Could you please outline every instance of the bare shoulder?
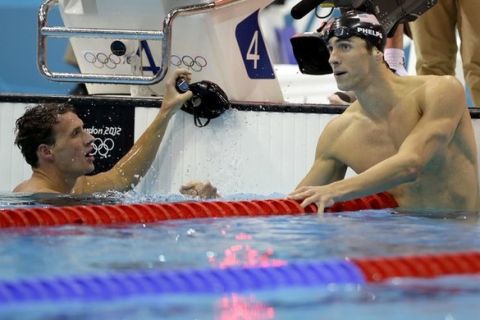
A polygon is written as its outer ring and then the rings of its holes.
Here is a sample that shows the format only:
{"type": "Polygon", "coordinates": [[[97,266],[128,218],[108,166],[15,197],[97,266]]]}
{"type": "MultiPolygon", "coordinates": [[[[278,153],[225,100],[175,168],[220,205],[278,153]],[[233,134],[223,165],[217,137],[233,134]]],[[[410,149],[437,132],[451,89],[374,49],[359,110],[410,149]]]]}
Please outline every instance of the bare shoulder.
{"type": "Polygon", "coordinates": [[[431,106],[437,109],[442,107],[454,109],[462,110],[467,106],[464,88],[461,82],[456,77],[447,75],[445,76],[422,76],[404,77],[409,79],[410,77],[408,86],[409,88],[408,92],[405,92],[406,96],[411,94],[418,101],[419,105],[422,109],[431,106]]]}
{"type": "Polygon", "coordinates": [[[345,130],[351,122],[355,116],[356,112],[352,110],[352,106],[348,107],[343,113],[333,118],[326,126],[324,130],[325,133],[333,134],[337,134],[337,135],[345,130]]]}
{"type": "Polygon", "coordinates": [[[24,181],[18,185],[13,189],[13,192],[29,192],[28,189],[28,184],[29,180],[25,180],[27,181],[24,181]]]}
{"type": "Polygon", "coordinates": [[[419,92],[425,94],[427,98],[434,98],[440,96],[456,94],[461,94],[464,92],[464,88],[462,84],[456,77],[448,75],[440,76],[432,75],[427,76],[419,76],[405,77],[406,79],[410,78],[410,85],[411,89],[419,92]]]}
{"type": "Polygon", "coordinates": [[[349,131],[348,129],[353,126],[362,118],[359,106],[357,102],[355,102],[350,106],[341,114],[333,118],[325,127],[321,134],[318,142],[318,146],[323,146],[324,148],[333,144],[336,142],[349,131]]]}
{"type": "Polygon", "coordinates": [[[425,90],[428,90],[429,92],[444,93],[445,89],[447,94],[450,91],[456,91],[460,90],[462,93],[464,89],[460,81],[454,76],[448,75],[442,76],[428,76],[424,77],[425,79],[425,90]]]}
{"type": "Polygon", "coordinates": [[[425,93],[426,101],[426,105],[430,105],[436,108],[443,108],[453,112],[464,113],[467,109],[467,105],[465,93],[465,88],[457,78],[453,76],[438,76],[427,82],[427,87],[425,93]]]}
{"type": "Polygon", "coordinates": [[[29,180],[24,181],[14,188],[13,191],[15,193],[58,193],[58,191],[54,190],[51,189],[37,182],[32,179],[27,179],[29,180]]]}
{"type": "Polygon", "coordinates": [[[344,112],[331,120],[329,124],[331,124],[334,126],[344,126],[348,125],[351,121],[358,120],[362,117],[362,109],[357,99],[356,101],[346,108],[344,112]]]}

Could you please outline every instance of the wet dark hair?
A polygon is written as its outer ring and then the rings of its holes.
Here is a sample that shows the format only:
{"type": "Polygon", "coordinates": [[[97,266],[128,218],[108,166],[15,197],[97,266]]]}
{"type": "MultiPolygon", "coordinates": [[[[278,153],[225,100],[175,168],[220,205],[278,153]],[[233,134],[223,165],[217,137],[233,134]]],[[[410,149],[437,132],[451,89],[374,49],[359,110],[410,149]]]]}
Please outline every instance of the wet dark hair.
{"type": "Polygon", "coordinates": [[[47,103],[28,108],[24,114],[24,115],[17,119],[15,131],[16,132],[15,143],[20,149],[27,163],[35,169],[38,165],[37,149],[39,145],[43,144],[50,145],[54,145],[55,141],[53,129],[53,126],[58,123],[58,116],[70,112],[76,113],[74,107],[68,104],[60,103],[47,103]]]}

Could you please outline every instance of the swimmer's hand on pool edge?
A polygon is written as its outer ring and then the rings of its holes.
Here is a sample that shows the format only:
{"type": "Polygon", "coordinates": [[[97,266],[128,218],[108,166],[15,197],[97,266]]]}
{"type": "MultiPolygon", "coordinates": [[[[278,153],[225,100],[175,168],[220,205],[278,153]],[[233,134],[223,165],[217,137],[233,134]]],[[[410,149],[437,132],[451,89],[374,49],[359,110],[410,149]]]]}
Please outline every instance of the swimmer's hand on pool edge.
{"type": "Polygon", "coordinates": [[[220,198],[221,196],[217,193],[217,188],[212,185],[209,181],[191,181],[181,186],[180,190],[179,190],[182,195],[203,199],[207,199],[220,198]]]}
{"type": "Polygon", "coordinates": [[[300,206],[304,208],[311,204],[315,204],[317,207],[317,213],[320,214],[324,212],[325,208],[332,206],[335,202],[334,199],[333,194],[327,191],[324,187],[320,186],[304,186],[298,188],[292,192],[287,196],[288,199],[297,200],[303,200],[300,206]]]}

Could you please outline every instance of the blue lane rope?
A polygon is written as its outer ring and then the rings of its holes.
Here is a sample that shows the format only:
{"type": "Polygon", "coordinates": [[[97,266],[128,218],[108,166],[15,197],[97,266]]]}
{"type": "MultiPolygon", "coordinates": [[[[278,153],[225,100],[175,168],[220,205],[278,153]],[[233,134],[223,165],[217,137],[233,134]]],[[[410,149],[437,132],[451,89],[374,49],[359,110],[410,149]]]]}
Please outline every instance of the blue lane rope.
{"type": "Polygon", "coordinates": [[[44,278],[26,280],[0,281],[0,304],[10,304],[28,302],[84,301],[102,301],[134,296],[168,294],[207,294],[240,292],[295,287],[307,287],[331,284],[364,284],[365,280],[359,268],[347,261],[338,261],[291,263],[283,266],[267,267],[237,267],[221,269],[205,269],[174,271],[150,271],[87,276],[61,277],[48,279],[44,278]]]}

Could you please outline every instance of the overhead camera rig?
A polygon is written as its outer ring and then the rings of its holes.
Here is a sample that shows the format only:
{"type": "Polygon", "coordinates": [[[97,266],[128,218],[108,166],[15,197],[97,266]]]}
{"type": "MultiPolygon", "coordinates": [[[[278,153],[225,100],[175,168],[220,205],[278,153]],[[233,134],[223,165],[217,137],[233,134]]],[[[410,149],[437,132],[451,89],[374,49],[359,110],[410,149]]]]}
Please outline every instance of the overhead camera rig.
{"type": "MultiPolygon", "coordinates": [[[[335,0],[331,1],[325,0],[302,0],[292,8],[291,13],[292,17],[296,19],[300,19],[319,6],[324,7],[335,7],[339,8],[343,11],[356,10],[366,12],[375,15],[386,32],[390,37],[394,33],[397,25],[402,22],[413,21],[426,11],[436,4],[438,0],[335,0]]],[[[301,72],[305,74],[318,75],[330,74],[332,70],[328,62],[330,54],[319,32],[307,32],[307,33],[295,35],[291,40],[292,48],[301,72]]]]}

